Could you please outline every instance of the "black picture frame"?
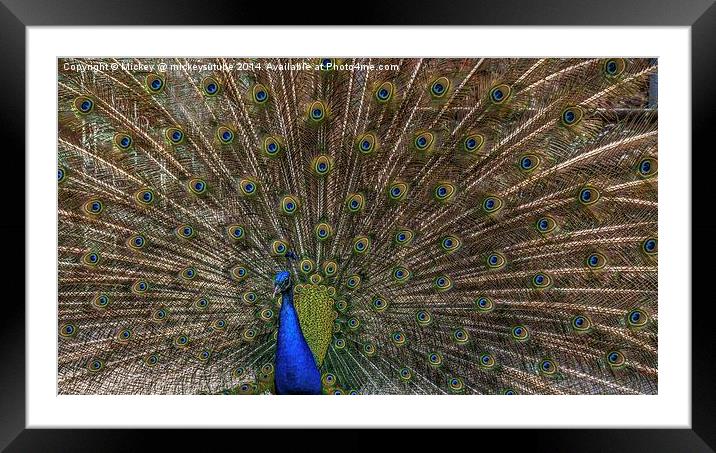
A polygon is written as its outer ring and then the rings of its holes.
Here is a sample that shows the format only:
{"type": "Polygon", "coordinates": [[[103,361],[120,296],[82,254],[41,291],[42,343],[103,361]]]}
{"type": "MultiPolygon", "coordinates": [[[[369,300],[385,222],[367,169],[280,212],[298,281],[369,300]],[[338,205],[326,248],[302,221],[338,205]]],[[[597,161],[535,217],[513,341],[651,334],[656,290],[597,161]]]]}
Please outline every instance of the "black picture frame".
{"type": "MultiPolygon", "coordinates": [[[[716,222],[710,214],[712,167],[694,159],[714,160],[708,153],[713,149],[716,96],[716,7],[713,0],[672,1],[664,0],[548,0],[527,3],[519,0],[430,2],[423,0],[371,1],[348,5],[337,2],[282,2],[273,7],[263,2],[164,0],[68,0],[61,2],[44,2],[40,0],[0,0],[0,123],[5,177],[15,189],[3,192],[4,212],[0,217],[0,237],[6,240],[2,265],[7,295],[0,308],[0,447],[12,451],[106,451],[180,447],[198,439],[213,445],[231,445],[239,437],[230,430],[220,430],[208,435],[192,430],[51,430],[25,429],[25,330],[24,287],[16,283],[25,278],[24,253],[17,238],[25,237],[25,244],[33,239],[25,235],[25,92],[25,78],[26,26],[108,25],[254,25],[294,23],[344,25],[476,25],[669,26],[691,26],[692,126],[692,151],[692,241],[710,238],[716,231],[716,222]]],[[[479,438],[492,437],[507,445],[547,451],[716,451],[716,391],[713,377],[716,373],[716,344],[710,306],[714,302],[706,291],[714,261],[708,257],[710,241],[692,253],[692,276],[692,429],[593,429],[513,430],[508,436],[493,429],[491,435],[481,432],[479,438]]],[[[340,432],[340,441],[350,448],[366,444],[366,434],[340,432]]],[[[313,443],[317,435],[293,432],[291,439],[308,438],[313,443]]],[[[422,430],[409,434],[414,440],[434,437],[422,430]]],[[[327,448],[342,448],[339,444],[326,442],[327,448]]],[[[688,307],[689,300],[671,301],[688,307]]]]}

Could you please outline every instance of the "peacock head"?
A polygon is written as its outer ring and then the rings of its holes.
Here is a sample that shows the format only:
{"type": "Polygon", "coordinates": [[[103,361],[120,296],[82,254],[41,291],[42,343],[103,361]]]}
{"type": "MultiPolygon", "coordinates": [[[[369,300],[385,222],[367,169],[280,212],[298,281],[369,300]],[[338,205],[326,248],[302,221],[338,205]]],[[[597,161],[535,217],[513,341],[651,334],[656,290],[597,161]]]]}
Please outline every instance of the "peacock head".
{"type": "Polygon", "coordinates": [[[291,279],[291,275],[287,270],[282,270],[277,273],[274,279],[274,287],[273,298],[275,298],[277,294],[281,293],[289,289],[292,284],[291,279]]]}

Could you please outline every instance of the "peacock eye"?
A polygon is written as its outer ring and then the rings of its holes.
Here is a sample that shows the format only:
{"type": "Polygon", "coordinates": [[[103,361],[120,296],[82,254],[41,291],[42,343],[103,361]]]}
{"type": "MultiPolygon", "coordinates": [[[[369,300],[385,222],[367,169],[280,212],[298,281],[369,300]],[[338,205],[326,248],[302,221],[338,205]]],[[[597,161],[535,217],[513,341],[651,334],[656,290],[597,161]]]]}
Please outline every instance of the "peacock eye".
{"type": "Polygon", "coordinates": [[[446,202],[451,201],[454,197],[456,193],[456,188],[453,183],[448,181],[444,181],[437,184],[433,190],[434,199],[440,202],[446,202]]]}
{"type": "Polygon", "coordinates": [[[567,126],[573,126],[579,123],[582,119],[584,113],[581,107],[576,106],[572,106],[566,108],[562,111],[561,118],[563,124],[567,126]]]}
{"type": "Polygon", "coordinates": [[[216,136],[222,144],[230,144],[234,139],[234,132],[229,127],[223,126],[219,126],[216,131],[216,136]]]}
{"type": "Polygon", "coordinates": [[[430,149],[434,142],[435,137],[433,133],[428,131],[423,131],[425,132],[420,132],[416,134],[413,140],[414,147],[419,151],[427,151],[430,149]]]}
{"type": "Polygon", "coordinates": [[[84,96],[80,96],[74,100],[74,105],[78,112],[83,115],[89,114],[93,110],[94,106],[94,102],[91,98],[84,96]]]}
{"type": "Polygon", "coordinates": [[[176,127],[170,127],[165,130],[165,135],[166,139],[173,144],[176,145],[183,143],[184,139],[184,132],[180,128],[176,127]]]}
{"type": "Polygon", "coordinates": [[[308,111],[308,115],[311,122],[316,123],[321,123],[326,117],[326,108],[325,104],[321,101],[315,101],[310,104],[308,111]]]}
{"type": "Polygon", "coordinates": [[[165,83],[163,78],[157,74],[150,74],[146,76],[145,82],[147,87],[150,92],[155,94],[160,92],[164,89],[165,83]]]}
{"type": "Polygon", "coordinates": [[[196,178],[192,178],[187,184],[188,188],[190,192],[197,195],[201,195],[205,193],[207,189],[207,183],[202,179],[196,178]]]}
{"type": "Polygon", "coordinates": [[[205,77],[202,82],[203,94],[210,97],[215,96],[219,93],[220,89],[220,85],[216,79],[212,77],[205,77]]]}
{"type": "Polygon", "coordinates": [[[434,99],[438,99],[444,97],[448,91],[450,87],[450,80],[446,77],[442,76],[434,80],[430,86],[430,92],[434,99]]]}
{"type": "Polygon", "coordinates": [[[590,186],[584,186],[580,191],[578,197],[580,202],[584,205],[590,205],[596,203],[599,199],[601,195],[599,191],[595,188],[590,186]]]}
{"type": "Polygon", "coordinates": [[[540,158],[536,155],[532,154],[528,154],[521,157],[519,163],[520,169],[526,172],[530,172],[535,169],[540,165],[540,158]]]}
{"type": "Polygon", "coordinates": [[[266,103],[269,99],[269,94],[267,88],[263,84],[257,83],[252,89],[252,98],[255,103],[260,105],[266,103]]]}
{"type": "Polygon", "coordinates": [[[511,94],[511,89],[508,85],[504,84],[500,84],[492,88],[489,93],[490,99],[492,103],[497,104],[501,104],[505,102],[509,98],[511,94]]]}
{"type": "Polygon", "coordinates": [[[116,133],[113,138],[113,142],[116,147],[122,150],[128,150],[132,145],[133,141],[131,136],[125,133],[116,133]]]}
{"type": "Polygon", "coordinates": [[[375,96],[379,103],[385,103],[389,101],[393,97],[395,89],[393,83],[385,81],[376,89],[375,96]]]}
{"type": "Polygon", "coordinates": [[[625,60],[620,58],[615,59],[609,59],[604,62],[603,70],[605,75],[609,78],[618,76],[618,75],[622,74],[625,69],[626,65],[625,60]]]}

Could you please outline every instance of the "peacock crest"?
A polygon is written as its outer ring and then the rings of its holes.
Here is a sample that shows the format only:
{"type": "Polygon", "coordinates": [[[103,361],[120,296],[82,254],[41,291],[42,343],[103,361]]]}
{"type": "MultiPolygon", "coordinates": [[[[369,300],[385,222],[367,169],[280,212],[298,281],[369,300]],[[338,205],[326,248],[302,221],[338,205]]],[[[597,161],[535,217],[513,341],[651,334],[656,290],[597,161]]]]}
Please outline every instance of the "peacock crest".
{"type": "Polygon", "coordinates": [[[58,59],[58,387],[61,394],[273,394],[282,297],[272,297],[276,269],[287,269],[301,332],[318,370],[323,394],[655,394],[657,390],[657,137],[656,60],[615,58],[573,59],[383,58],[229,59],[58,59]]]}

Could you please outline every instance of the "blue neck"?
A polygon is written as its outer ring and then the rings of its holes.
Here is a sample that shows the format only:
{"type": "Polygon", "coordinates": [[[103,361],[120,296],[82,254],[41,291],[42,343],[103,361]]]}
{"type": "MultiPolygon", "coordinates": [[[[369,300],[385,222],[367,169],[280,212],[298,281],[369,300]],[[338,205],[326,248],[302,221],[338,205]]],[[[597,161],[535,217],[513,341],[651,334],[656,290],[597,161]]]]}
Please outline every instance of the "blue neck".
{"type": "Polygon", "coordinates": [[[289,287],[282,294],[282,304],[279,316],[279,325],[276,356],[275,373],[276,393],[281,394],[321,394],[321,378],[312,353],[302,333],[297,313],[293,304],[293,288],[289,287]]]}

